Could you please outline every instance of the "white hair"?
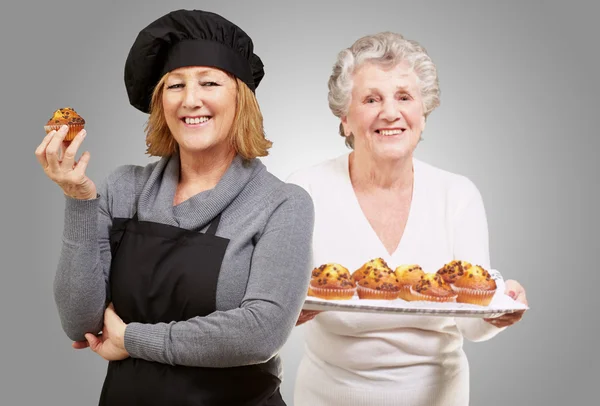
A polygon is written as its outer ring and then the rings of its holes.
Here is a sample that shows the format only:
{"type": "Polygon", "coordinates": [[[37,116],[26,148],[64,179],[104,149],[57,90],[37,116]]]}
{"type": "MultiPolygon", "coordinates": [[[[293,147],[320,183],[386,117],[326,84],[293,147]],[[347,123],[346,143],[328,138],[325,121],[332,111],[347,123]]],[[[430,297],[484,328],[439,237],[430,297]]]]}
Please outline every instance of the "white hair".
{"type": "MultiPolygon", "coordinates": [[[[401,34],[390,32],[384,32],[367,36],[358,39],[351,47],[340,51],[328,82],[329,91],[328,96],[329,106],[334,115],[339,118],[344,117],[347,113],[351,99],[351,95],[353,84],[353,75],[364,63],[372,63],[389,67],[393,67],[403,62],[408,63],[410,68],[415,72],[419,89],[423,102],[423,107],[425,119],[440,103],[440,92],[436,67],[424,48],[415,41],[405,39],[401,34]]],[[[342,125],[340,124],[340,135],[345,138],[347,147],[353,148],[354,142],[354,135],[345,136],[342,125]]]]}

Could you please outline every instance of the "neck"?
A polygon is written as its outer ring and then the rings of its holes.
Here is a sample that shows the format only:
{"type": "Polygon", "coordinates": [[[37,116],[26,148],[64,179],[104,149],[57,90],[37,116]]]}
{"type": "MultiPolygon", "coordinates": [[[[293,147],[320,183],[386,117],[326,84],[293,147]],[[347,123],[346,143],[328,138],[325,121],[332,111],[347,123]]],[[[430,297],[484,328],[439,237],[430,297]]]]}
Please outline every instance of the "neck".
{"type": "Polygon", "coordinates": [[[234,150],[228,150],[221,152],[198,154],[192,154],[180,150],[180,170],[179,187],[193,189],[197,192],[214,188],[229,167],[235,156],[234,150]]]}
{"type": "Polygon", "coordinates": [[[361,191],[385,191],[400,192],[412,189],[414,175],[413,171],[412,154],[400,160],[376,160],[367,153],[363,153],[355,150],[350,154],[349,161],[349,168],[351,181],[354,188],[361,191]]]}

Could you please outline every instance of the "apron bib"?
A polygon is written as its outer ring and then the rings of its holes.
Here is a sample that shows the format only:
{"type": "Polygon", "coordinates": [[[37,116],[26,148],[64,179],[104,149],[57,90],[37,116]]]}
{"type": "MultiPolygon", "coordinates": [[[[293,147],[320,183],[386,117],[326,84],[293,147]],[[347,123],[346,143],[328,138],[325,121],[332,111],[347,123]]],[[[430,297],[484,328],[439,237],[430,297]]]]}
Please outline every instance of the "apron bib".
{"type": "MultiPolygon", "coordinates": [[[[220,214],[211,222],[205,234],[164,224],[137,220],[137,214],[131,219],[115,218],[110,234],[112,258],[110,277],[111,299],[117,313],[125,323],[136,322],[153,324],[187,320],[199,316],[206,316],[216,311],[216,291],[219,274],[229,239],[216,236],[220,214]]],[[[101,394],[99,406],[116,406],[120,405],[137,406],[194,406],[198,405],[225,406],[285,406],[279,391],[280,379],[267,372],[261,364],[228,368],[215,368],[176,366],[132,358],[119,361],[110,361],[101,394]]]]}

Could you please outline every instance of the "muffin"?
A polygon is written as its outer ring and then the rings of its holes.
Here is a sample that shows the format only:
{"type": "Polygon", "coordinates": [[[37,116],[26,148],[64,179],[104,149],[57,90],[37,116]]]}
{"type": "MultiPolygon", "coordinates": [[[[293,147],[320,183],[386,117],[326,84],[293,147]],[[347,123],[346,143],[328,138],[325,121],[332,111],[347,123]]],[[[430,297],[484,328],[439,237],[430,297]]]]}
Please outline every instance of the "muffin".
{"type": "Polygon", "coordinates": [[[456,279],[452,285],[452,287],[458,295],[457,302],[474,304],[488,307],[496,291],[497,287],[496,283],[487,270],[478,265],[475,265],[466,270],[462,276],[456,279]]]}
{"type": "Polygon", "coordinates": [[[67,134],[64,139],[64,141],[72,141],[75,137],[85,126],[85,120],[74,110],[70,106],[56,110],[53,114],[52,118],[50,118],[44,127],[47,134],[53,130],[59,130],[62,125],[67,125],[69,129],[67,134]]]}
{"type": "Polygon", "coordinates": [[[436,272],[448,283],[451,284],[459,277],[463,275],[466,270],[472,267],[472,264],[466,261],[457,260],[453,260],[446,264],[436,272]]]}
{"type": "Polygon", "coordinates": [[[334,300],[344,300],[351,299],[354,295],[356,291],[356,285],[347,269],[339,264],[333,263],[324,264],[313,270],[308,291],[308,295],[325,299],[334,300]]]}
{"type": "Polygon", "coordinates": [[[376,269],[385,270],[389,272],[393,272],[392,271],[386,262],[381,258],[374,258],[364,264],[352,274],[352,279],[357,283],[368,275],[372,269],[376,269]]]}
{"type": "Polygon", "coordinates": [[[399,282],[400,288],[399,294],[399,298],[409,301],[411,300],[410,288],[415,286],[416,284],[425,274],[422,268],[418,265],[414,264],[408,265],[401,265],[396,268],[394,272],[399,282]]]}
{"type": "Polygon", "coordinates": [[[416,286],[410,288],[411,300],[416,301],[449,302],[456,302],[457,294],[447,282],[437,273],[427,273],[414,285],[416,286]]]}
{"type": "Polygon", "coordinates": [[[380,267],[376,268],[372,268],[367,275],[358,282],[357,292],[360,299],[373,299],[392,300],[398,298],[400,287],[398,280],[394,272],[390,269],[386,267],[380,267]]]}

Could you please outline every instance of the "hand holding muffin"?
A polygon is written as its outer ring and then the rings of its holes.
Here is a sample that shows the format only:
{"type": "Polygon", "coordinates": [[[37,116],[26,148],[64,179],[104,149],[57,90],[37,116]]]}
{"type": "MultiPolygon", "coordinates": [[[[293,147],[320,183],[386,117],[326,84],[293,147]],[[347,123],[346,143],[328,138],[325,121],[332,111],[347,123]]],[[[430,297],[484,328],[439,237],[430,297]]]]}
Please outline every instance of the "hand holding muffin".
{"type": "MultiPolygon", "coordinates": [[[[79,117],[72,117],[70,111],[66,122],[57,129],[49,129],[45,126],[47,134],[35,151],[35,155],[47,176],[61,187],[65,195],[75,199],[84,200],[93,199],[97,197],[96,187],[92,180],[86,176],[85,172],[91,156],[86,150],[78,161],[75,160],[77,152],[87,132],[83,128],[84,121],[73,121],[72,119],[79,117]],[[79,130],[65,150],[62,142],[72,135],[75,128],[79,130]],[[73,124],[68,124],[70,118],[73,124]]],[[[56,111],[54,117],[58,117],[56,111]]]]}

